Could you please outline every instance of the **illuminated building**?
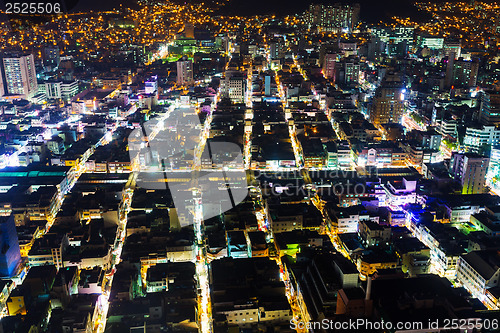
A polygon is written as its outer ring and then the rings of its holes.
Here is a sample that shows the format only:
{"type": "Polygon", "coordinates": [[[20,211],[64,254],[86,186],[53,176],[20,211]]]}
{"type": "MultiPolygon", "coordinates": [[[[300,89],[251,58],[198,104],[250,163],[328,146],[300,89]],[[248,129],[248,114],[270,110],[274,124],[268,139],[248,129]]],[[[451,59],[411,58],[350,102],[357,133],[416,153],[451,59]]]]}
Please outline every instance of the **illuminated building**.
{"type": "Polygon", "coordinates": [[[10,216],[0,216],[0,247],[2,250],[0,254],[0,276],[5,277],[11,277],[15,275],[17,267],[21,260],[20,250],[19,245],[14,218],[13,214],[10,216]]]}
{"type": "Polygon", "coordinates": [[[441,120],[440,125],[436,128],[436,132],[437,131],[444,136],[456,137],[457,135],[457,131],[458,121],[454,119],[445,119],[441,120]]]}
{"type": "Polygon", "coordinates": [[[273,260],[263,257],[242,259],[224,258],[211,262],[211,288],[214,319],[224,316],[224,321],[230,325],[242,328],[249,328],[256,324],[264,326],[275,326],[281,323],[288,323],[293,316],[285,294],[285,286],[279,279],[280,272],[279,268],[273,260]]]}
{"type": "Polygon", "coordinates": [[[286,48],[286,46],[283,39],[279,38],[274,40],[270,42],[269,46],[270,56],[271,60],[274,60],[283,58],[285,54],[286,48]]]}
{"type": "Polygon", "coordinates": [[[430,249],[417,239],[415,238],[403,238],[394,241],[395,250],[396,254],[401,261],[402,267],[401,267],[403,272],[408,273],[409,277],[414,277],[421,274],[427,274],[428,272],[430,260],[430,249]]]}
{"type": "Polygon", "coordinates": [[[424,147],[433,150],[439,150],[441,143],[442,139],[442,135],[438,133],[434,130],[429,130],[425,132],[418,132],[417,138],[421,139],[422,145],[424,147]]]}
{"type": "Polygon", "coordinates": [[[318,138],[312,138],[307,140],[301,140],[303,151],[304,163],[307,168],[316,167],[321,167],[326,165],[327,154],[320,139],[318,138]]]}
{"type": "Polygon", "coordinates": [[[414,29],[413,27],[397,26],[392,28],[390,27],[375,27],[371,28],[371,35],[378,37],[382,41],[386,43],[398,44],[402,42],[406,42],[410,44],[413,42],[414,29]]]}
{"type": "Polygon", "coordinates": [[[464,141],[464,146],[468,148],[472,151],[479,152],[479,150],[489,145],[496,145],[500,144],[500,129],[494,126],[488,126],[485,125],[481,126],[467,126],[464,141]]]}
{"type": "Polygon", "coordinates": [[[470,61],[460,58],[457,60],[450,58],[448,61],[445,80],[445,86],[449,88],[454,86],[461,87],[475,87],[477,83],[477,79],[479,64],[477,61],[470,61]]]}
{"type": "Polygon", "coordinates": [[[328,213],[334,225],[337,225],[337,231],[339,234],[346,233],[356,233],[358,230],[358,225],[361,220],[367,219],[370,217],[366,214],[365,216],[362,212],[362,206],[353,206],[349,207],[333,207],[330,209],[328,209],[328,213]]]}
{"type": "Polygon", "coordinates": [[[362,254],[357,260],[357,267],[360,274],[360,277],[362,280],[366,280],[368,276],[372,275],[378,270],[384,269],[395,268],[398,266],[398,260],[396,256],[388,253],[381,250],[371,250],[362,254]]]}
{"type": "Polygon", "coordinates": [[[0,92],[6,95],[17,95],[23,98],[32,98],[38,91],[34,59],[33,54],[12,54],[8,55],[4,55],[2,59],[2,76],[4,84],[4,91],[0,92]]]}
{"type": "Polygon", "coordinates": [[[353,31],[358,21],[360,8],[359,4],[349,5],[344,5],[337,3],[338,4],[328,5],[311,4],[305,14],[304,18],[309,28],[315,28],[321,32],[349,32],[353,31]]]}
{"type": "Polygon", "coordinates": [[[182,86],[187,85],[189,85],[193,84],[193,64],[191,60],[180,60],[178,61],[177,62],[177,84],[182,86]]]}
{"type": "Polygon", "coordinates": [[[365,247],[380,246],[384,246],[388,244],[390,240],[391,236],[391,230],[390,226],[381,225],[377,223],[373,222],[369,220],[364,220],[359,222],[359,228],[358,233],[362,241],[362,243],[365,247]]]}
{"type": "Polygon", "coordinates": [[[224,97],[230,98],[232,102],[237,103],[244,103],[245,99],[247,80],[246,76],[243,72],[233,71],[230,72],[226,71],[224,80],[221,80],[221,95],[224,97]]]}
{"type": "Polygon", "coordinates": [[[355,85],[359,84],[360,74],[360,64],[353,60],[346,60],[343,64],[342,68],[340,70],[339,76],[339,80],[335,80],[340,83],[340,82],[345,84],[350,85],[350,84],[355,85]]]}
{"type": "Polygon", "coordinates": [[[384,78],[379,88],[377,88],[370,110],[370,121],[376,125],[395,122],[399,123],[404,112],[405,102],[405,87],[399,75],[395,73],[388,73],[384,78]]]}
{"type": "Polygon", "coordinates": [[[395,27],[375,27],[371,29],[372,40],[368,47],[369,58],[374,59],[376,53],[381,53],[383,48],[389,56],[393,56],[397,55],[404,56],[408,53],[408,47],[413,44],[414,29],[413,27],[397,26],[395,27]],[[374,49],[378,46],[378,52],[374,49]]]}
{"type": "Polygon", "coordinates": [[[386,201],[390,208],[396,210],[402,209],[403,206],[409,203],[416,203],[416,187],[417,181],[415,180],[408,179],[405,177],[400,181],[396,181],[392,180],[382,185],[386,195],[386,201]]]}
{"type": "Polygon", "coordinates": [[[453,153],[450,165],[450,173],[453,175],[455,179],[459,181],[462,187],[462,194],[469,194],[484,193],[485,191],[486,174],[489,163],[489,158],[487,157],[472,153],[453,153]]]}
{"type": "Polygon", "coordinates": [[[39,91],[45,94],[48,99],[62,99],[68,101],[78,93],[78,85],[77,81],[46,81],[38,85],[39,91]]]}
{"type": "Polygon", "coordinates": [[[325,143],[325,150],[327,155],[326,162],[327,167],[330,168],[336,169],[338,164],[338,159],[337,146],[334,141],[330,141],[325,143]]]}
{"type": "Polygon", "coordinates": [[[389,141],[381,141],[383,142],[366,144],[354,150],[354,158],[358,166],[363,166],[374,165],[386,167],[395,166],[404,166],[406,158],[406,153],[398,146],[389,141]]]}
{"type": "Polygon", "coordinates": [[[444,43],[444,37],[428,36],[419,35],[418,37],[417,35],[417,47],[421,48],[425,48],[426,47],[431,50],[439,50],[443,49],[444,43]]]}
{"type": "Polygon", "coordinates": [[[42,58],[43,58],[43,65],[51,69],[54,69],[58,67],[60,63],[60,51],[58,47],[50,46],[43,48],[42,58]]]}
{"type": "Polygon", "coordinates": [[[265,94],[266,96],[270,96],[271,94],[271,76],[267,75],[265,77],[265,94]]]}
{"type": "Polygon", "coordinates": [[[248,244],[247,237],[245,232],[241,230],[234,230],[232,231],[227,231],[227,235],[226,238],[227,240],[228,256],[234,258],[251,258],[251,249],[248,244]]]}
{"type": "Polygon", "coordinates": [[[490,164],[488,172],[488,177],[489,179],[494,181],[495,182],[499,180],[500,180],[500,146],[498,145],[497,145],[492,147],[490,157],[490,164]]]}
{"type": "Polygon", "coordinates": [[[63,260],[62,256],[64,252],[69,245],[69,241],[66,234],[60,235],[53,233],[48,233],[42,238],[36,239],[28,255],[29,262],[30,266],[41,266],[49,264],[58,267],[58,268],[63,266],[63,260]]]}
{"type": "Polygon", "coordinates": [[[499,207],[495,206],[487,206],[485,211],[475,214],[471,215],[470,222],[478,229],[483,231],[488,235],[496,237],[500,236],[500,214],[499,207]]]}
{"type": "Polygon", "coordinates": [[[98,85],[99,85],[104,89],[110,89],[114,90],[117,89],[121,89],[121,78],[117,77],[102,77],[96,80],[98,85]]]}
{"type": "Polygon", "coordinates": [[[25,301],[25,296],[24,298],[23,292],[18,289],[14,289],[11,293],[6,303],[7,303],[7,307],[8,313],[10,316],[21,315],[25,315],[27,312],[25,301]]]}
{"type": "Polygon", "coordinates": [[[480,113],[479,120],[482,124],[487,125],[496,125],[494,126],[500,125],[500,91],[494,91],[488,90],[481,93],[480,102],[481,100],[480,109],[480,113]]]}
{"type": "Polygon", "coordinates": [[[337,55],[328,53],[329,54],[325,54],[323,64],[323,74],[327,79],[335,81],[335,66],[337,55]]]}
{"type": "Polygon", "coordinates": [[[457,59],[461,57],[461,42],[459,39],[458,41],[452,40],[446,40],[444,43],[443,51],[443,55],[447,57],[449,58],[447,59],[457,59]]]}
{"type": "Polygon", "coordinates": [[[491,308],[498,308],[497,304],[492,304],[491,300],[487,297],[487,290],[499,286],[500,276],[500,253],[496,250],[485,250],[483,251],[474,251],[460,257],[457,273],[457,278],[463,285],[473,296],[490,305],[491,308]]]}

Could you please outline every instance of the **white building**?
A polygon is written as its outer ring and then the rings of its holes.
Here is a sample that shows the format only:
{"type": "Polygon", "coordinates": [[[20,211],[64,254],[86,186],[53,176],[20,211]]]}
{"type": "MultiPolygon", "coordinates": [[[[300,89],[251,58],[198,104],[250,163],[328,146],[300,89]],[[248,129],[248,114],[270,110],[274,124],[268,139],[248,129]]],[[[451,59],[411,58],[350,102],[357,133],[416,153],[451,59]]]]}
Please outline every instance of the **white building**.
{"type": "Polygon", "coordinates": [[[193,84],[193,64],[191,60],[179,60],[181,61],[177,61],[177,84],[180,85],[188,85],[193,84]]]}
{"type": "Polygon", "coordinates": [[[488,296],[488,289],[499,286],[500,274],[500,253],[496,250],[486,250],[482,251],[474,251],[460,257],[457,273],[457,278],[463,285],[473,296],[479,298],[482,302],[487,304],[489,308],[495,309],[499,308],[498,300],[488,296]]]}
{"type": "Polygon", "coordinates": [[[391,209],[395,210],[399,210],[403,206],[409,203],[416,203],[416,180],[410,180],[403,177],[402,181],[390,181],[385,184],[382,184],[386,197],[386,202],[391,209]]]}
{"type": "Polygon", "coordinates": [[[464,145],[470,149],[476,151],[482,147],[486,145],[498,145],[500,142],[500,129],[494,126],[483,126],[481,127],[466,127],[466,133],[464,139],[464,145]]]}
{"type": "Polygon", "coordinates": [[[48,81],[43,83],[39,84],[39,92],[44,93],[48,99],[60,99],[69,100],[73,97],[78,94],[78,83],[75,81],[48,81]]]}
{"type": "Polygon", "coordinates": [[[236,71],[227,71],[224,80],[221,81],[221,92],[223,97],[230,98],[232,102],[237,103],[244,103],[245,101],[246,89],[247,79],[246,75],[242,72],[236,71]]]}
{"type": "Polygon", "coordinates": [[[483,193],[485,192],[486,176],[489,164],[489,158],[487,157],[472,153],[467,153],[463,154],[453,153],[451,160],[451,165],[450,170],[455,179],[461,182],[462,188],[462,194],[472,194],[483,193]]]}
{"type": "Polygon", "coordinates": [[[436,130],[441,134],[444,136],[456,137],[457,133],[457,129],[458,121],[453,119],[448,120],[444,119],[440,122],[440,126],[438,126],[436,130]]]}
{"type": "Polygon", "coordinates": [[[16,95],[22,98],[29,99],[35,95],[38,91],[38,87],[36,77],[34,58],[32,54],[21,54],[17,55],[5,55],[2,60],[2,75],[4,79],[3,86],[4,90],[0,91],[1,95],[16,95]]]}

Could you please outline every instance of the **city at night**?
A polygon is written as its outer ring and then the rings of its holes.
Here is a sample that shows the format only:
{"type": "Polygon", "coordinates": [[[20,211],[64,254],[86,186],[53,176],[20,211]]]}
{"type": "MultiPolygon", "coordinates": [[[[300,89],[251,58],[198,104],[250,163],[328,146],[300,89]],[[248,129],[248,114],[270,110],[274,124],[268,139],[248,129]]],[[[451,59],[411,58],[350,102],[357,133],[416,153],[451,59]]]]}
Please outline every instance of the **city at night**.
{"type": "Polygon", "coordinates": [[[351,0],[42,0],[38,2],[0,1],[0,333],[327,333],[331,332],[390,333],[457,333],[500,332],[500,2],[472,0],[351,0]]]}

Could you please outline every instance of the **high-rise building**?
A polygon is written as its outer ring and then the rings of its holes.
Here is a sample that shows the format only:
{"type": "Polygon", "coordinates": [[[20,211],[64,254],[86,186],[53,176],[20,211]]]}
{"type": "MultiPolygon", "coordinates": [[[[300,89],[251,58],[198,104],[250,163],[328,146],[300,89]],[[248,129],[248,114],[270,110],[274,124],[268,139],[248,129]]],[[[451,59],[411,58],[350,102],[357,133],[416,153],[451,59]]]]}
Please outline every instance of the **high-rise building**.
{"type": "Polygon", "coordinates": [[[444,43],[443,51],[443,55],[447,57],[449,58],[447,59],[457,59],[461,57],[461,41],[459,40],[446,40],[444,43]]]}
{"type": "Polygon", "coordinates": [[[345,83],[348,84],[359,84],[360,72],[360,64],[356,62],[352,61],[346,61],[344,70],[345,74],[345,83]]]}
{"type": "Polygon", "coordinates": [[[489,158],[475,153],[454,153],[452,156],[450,166],[450,172],[455,180],[459,181],[462,187],[462,194],[476,194],[485,192],[486,175],[489,164],[489,158]]]}
{"type": "Polygon", "coordinates": [[[350,32],[354,30],[358,21],[359,17],[360,8],[359,4],[347,5],[337,3],[332,5],[315,4],[311,4],[303,17],[310,28],[315,28],[321,32],[350,32]]]}
{"type": "Polygon", "coordinates": [[[405,86],[398,73],[389,72],[384,77],[381,84],[377,89],[370,109],[370,117],[372,124],[379,125],[387,123],[399,123],[404,112],[405,100],[405,86]]]}
{"type": "Polygon", "coordinates": [[[158,92],[158,83],[157,76],[153,76],[146,80],[145,81],[145,93],[148,94],[153,94],[158,92]]]}
{"type": "Polygon", "coordinates": [[[58,47],[57,46],[43,47],[43,54],[42,52],[43,62],[44,66],[49,67],[47,68],[53,69],[58,67],[60,62],[60,51],[58,47]]]}
{"type": "Polygon", "coordinates": [[[0,277],[11,277],[16,274],[16,270],[21,259],[19,244],[14,218],[14,214],[9,216],[0,216],[0,247],[2,250],[0,253],[0,277]]]}
{"type": "Polygon", "coordinates": [[[26,98],[28,99],[34,96],[38,91],[34,59],[33,54],[7,54],[2,56],[2,77],[4,84],[4,95],[18,95],[22,98],[26,98]]]}
{"type": "Polygon", "coordinates": [[[366,48],[367,46],[367,55],[368,59],[373,60],[374,60],[386,53],[387,45],[387,43],[382,40],[378,37],[372,37],[368,42],[366,48]]]}
{"type": "Polygon", "coordinates": [[[247,79],[246,75],[242,72],[238,71],[226,71],[224,79],[221,82],[221,93],[223,97],[230,98],[232,102],[239,103],[244,103],[245,101],[246,87],[247,79]]]}
{"type": "Polygon", "coordinates": [[[270,75],[266,75],[265,78],[265,96],[270,96],[271,94],[271,77],[270,75]]]}
{"type": "Polygon", "coordinates": [[[191,60],[181,60],[177,61],[177,84],[180,85],[191,85],[193,82],[193,64],[191,60]]]}
{"type": "Polygon", "coordinates": [[[369,59],[374,59],[379,55],[385,51],[390,56],[406,56],[409,50],[409,47],[413,45],[414,28],[402,26],[390,27],[382,27],[379,26],[371,28],[372,41],[368,45],[367,56],[368,54],[369,59]]]}
{"type": "Polygon", "coordinates": [[[1,67],[0,65],[0,96],[1,98],[4,94],[4,88],[3,77],[1,67]]]}
{"type": "Polygon", "coordinates": [[[496,145],[498,146],[492,146],[491,150],[490,159],[490,163],[488,171],[488,179],[497,178],[495,179],[500,179],[500,146],[496,145]]]}
{"type": "Polygon", "coordinates": [[[286,49],[285,41],[281,38],[280,38],[272,40],[269,44],[270,56],[270,58],[273,60],[284,58],[286,49]]]}
{"type": "Polygon", "coordinates": [[[481,97],[480,112],[479,120],[482,124],[487,125],[493,125],[497,126],[500,125],[500,91],[487,90],[481,93],[481,97]]]}
{"type": "Polygon", "coordinates": [[[322,68],[323,68],[323,73],[324,75],[327,79],[335,81],[335,65],[337,57],[337,54],[333,54],[329,53],[325,54],[322,68]]]}
{"type": "Polygon", "coordinates": [[[447,66],[445,81],[445,85],[449,88],[453,86],[458,87],[472,87],[476,86],[478,73],[479,63],[476,61],[465,60],[462,58],[457,59],[449,58],[447,66]]]}

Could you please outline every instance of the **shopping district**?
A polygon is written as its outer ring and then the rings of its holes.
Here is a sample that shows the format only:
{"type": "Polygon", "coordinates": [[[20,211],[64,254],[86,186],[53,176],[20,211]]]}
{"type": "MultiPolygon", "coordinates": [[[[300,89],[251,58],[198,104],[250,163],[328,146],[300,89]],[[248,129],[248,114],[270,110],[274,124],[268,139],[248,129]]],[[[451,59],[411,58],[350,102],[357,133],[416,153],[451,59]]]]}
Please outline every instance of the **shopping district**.
{"type": "Polygon", "coordinates": [[[306,325],[326,319],[339,323],[360,319],[390,322],[440,322],[435,328],[405,326],[400,332],[488,332],[499,331],[500,283],[500,166],[500,5],[473,1],[416,4],[429,18],[418,23],[407,17],[394,17],[388,22],[368,24],[359,19],[364,7],[356,4],[311,5],[305,12],[287,16],[223,16],[216,13],[231,3],[178,4],[140,1],[138,10],[121,7],[114,11],[56,15],[37,22],[14,15],[1,23],[0,114],[0,332],[300,332],[329,330],[306,325]],[[165,163],[163,148],[178,142],[176,156],[165,163]],[[209,191],[196,180],[205,176],[212,184],[209,191]],[[185,119],[195,120],[189,130],[182,124],[185,119]],[[183,133],[196,144],[184,146],[183,133]],[[237,149],[219,149],[223,143],[237,149]],[[182,119],[171,116],[181,109],[182,119]]]}

